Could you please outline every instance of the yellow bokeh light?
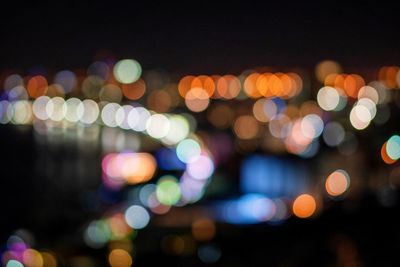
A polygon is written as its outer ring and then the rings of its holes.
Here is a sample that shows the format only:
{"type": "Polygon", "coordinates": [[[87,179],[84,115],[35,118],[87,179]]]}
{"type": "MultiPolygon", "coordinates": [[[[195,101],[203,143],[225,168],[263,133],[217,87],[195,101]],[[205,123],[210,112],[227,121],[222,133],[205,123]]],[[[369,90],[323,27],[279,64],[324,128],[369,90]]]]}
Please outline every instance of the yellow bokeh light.
{"type": "Polygon", "coordinates": [[[133,262],[132,258],[128,252],[122,249],[115,249],[111,251],[108,258],[109,263],[111,266],[112,267],[129,267],[131,266],[133,262]]]}

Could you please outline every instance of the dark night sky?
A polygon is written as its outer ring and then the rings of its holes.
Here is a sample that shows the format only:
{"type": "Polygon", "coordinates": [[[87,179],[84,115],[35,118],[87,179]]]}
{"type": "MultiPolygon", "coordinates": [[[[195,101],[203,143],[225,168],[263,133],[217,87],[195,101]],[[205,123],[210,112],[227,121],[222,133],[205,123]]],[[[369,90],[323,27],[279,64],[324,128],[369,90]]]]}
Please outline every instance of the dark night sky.
{"type": "Polygon", "coordinates": [[[99,49],[105,49],[113,52],[118,57],[133,57],[139,60],[145,69],[162,68],[170,72],[219,73],[236,72],[259,65],[302,67],[311,68],[322,59],[336,59],[345,66],[357,66],[376,67],[386,64],[397,64],[400,60],[400,38],[398,33],[397,10],[394,6],[377,2],[366,1],[361,4],[341,3],[310,4],[303,1],[289,3],[285,1],[259,3],[246,1],[215,5],[214,1],[186,2],[182,4],[166,2],[161,4],[147,1],[68,1],[53,1],[53,3],[26,3],[17,1],[2,10],[1,22],[0,69],[15,68],[25,70],[38,66],[57,69],[88,66],[99,49]]]}

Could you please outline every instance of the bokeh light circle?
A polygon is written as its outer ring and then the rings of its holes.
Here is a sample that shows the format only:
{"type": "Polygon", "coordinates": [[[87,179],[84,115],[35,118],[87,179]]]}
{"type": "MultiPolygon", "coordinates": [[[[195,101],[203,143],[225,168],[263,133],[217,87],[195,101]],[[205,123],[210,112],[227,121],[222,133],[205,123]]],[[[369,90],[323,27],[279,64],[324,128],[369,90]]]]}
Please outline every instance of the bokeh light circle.
{"type": "Polygon", "coordinates": [[[113,72],[116,79],[120,82],[124,84],[128,84],[132,83],[136,81],[140,78],[142,71],[142,69],[140,65],[136,60],[130,59],[125,59],[117,62],[114,67],[113,72]]]}
{"type": "Polygon", "coordinates": [[[134,229],[141,229],[147,226],[150,220],[150,216],[146,209],[141,206],[137,205],[131,205],[125,212],[125,219],[127,224],[134,229]]]}

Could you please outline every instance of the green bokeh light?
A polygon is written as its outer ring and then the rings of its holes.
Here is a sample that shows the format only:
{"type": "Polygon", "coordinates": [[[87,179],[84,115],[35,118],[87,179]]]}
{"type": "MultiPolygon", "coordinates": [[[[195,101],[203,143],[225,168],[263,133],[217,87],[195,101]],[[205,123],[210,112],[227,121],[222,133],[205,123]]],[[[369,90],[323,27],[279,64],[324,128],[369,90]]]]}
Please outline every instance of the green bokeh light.
{"type": "Polygon", "coordinates": [[[168,175],[161,177],[157,184],[156,193],[157,198],[160,203],[166,205],[173,205],[177,203],[180,199],[181,197],[181,190],[176,178],[173,176],[168,175]]]}

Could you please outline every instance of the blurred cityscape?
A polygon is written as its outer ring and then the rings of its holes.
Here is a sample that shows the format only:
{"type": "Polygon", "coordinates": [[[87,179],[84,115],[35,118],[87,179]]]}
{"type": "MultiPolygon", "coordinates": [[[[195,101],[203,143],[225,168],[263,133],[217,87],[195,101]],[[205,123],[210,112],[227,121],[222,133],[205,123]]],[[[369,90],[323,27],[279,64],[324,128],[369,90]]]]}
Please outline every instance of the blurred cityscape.
{"type": "MultiPolygon", "coordinates": [[[[223,253],[217,242],[219,230],[246,225],[262,225],[270,231],[282,231],[286,224],[317,220],[326,213],[344,212],[353,217],[367,196],[373,193],[376,204],[387,210],[397,207],[398,186],[400,170],[395,163],[400,157],[400,137],[394,133],[398,104],[397,88],[400,84],[400,67],[386,66],[379,68],[374,76],[344,73],[338,62],[326,60],[316,65],[314,77],[294,72],[280,72],[265,67],[245,71],[238,75],[186,75],[177,80],[165,72],[150,71],[143,75],[140,63],[131,58],[117,61],[107,60],[93,62],[85,72],[63,70],[52,73],[4,73],[2,98],[0,106],[3,138],[2,147],[9,147],[13,153],[5,157],[4,182],[8,202],[9,215],[2,230],[10,233],[2,254],[3,265],[12,266],[53,266],[58,261],[74,261],[71,266],[98,265],[89,255],[98,251],[108,250],[108,260],[111,266],[130,266],[136,253],[151,254],[159,250],[166,254],[191,259],[195,254],[204,263],[217,262],[223,253]],[[56,250],[65,249],[71,254],[75,246],[93,248],[88,255],[70,258],[56,250]],[[36,237],[49,244],[48,252],[40,252],[34,248],[36,237]]],[[[350,238],[336,232],[331,238],[346,248],[341,252],[344,261],[358,262],[357,249],[350,238]],[[354,247],[349,253],[347,246],[354,247]]],[[[340,224],[339,217],[332,221],[340,224]]]]}
{"type": "Polygon", "coordinates": [[[115,56],[112,52],[100,50],[89,65],[65,68],[43,67],[26,68],[6,67],[0,70],[0,135],[1,159],[0,200],[3,206],[0,227],[0,265],[8,267],[90,267],[101,266],[124,267],[162,264],[180,266],[326,266],[350,267],[373,266],[399,266],[400,233],[397,228],[399,223],[400,149],[399,119],[400,97],[400,65],[382,63],[373,67],[360,64],[343,65],[336,58],[321,59],[311,67],[297,67],[290,64],[276,65],[265,63],[238,71],[208,72],[174,71],[158,68],[146,68],[146,63],[135,57],[115,56]]]}

